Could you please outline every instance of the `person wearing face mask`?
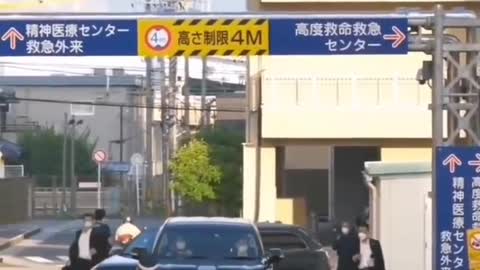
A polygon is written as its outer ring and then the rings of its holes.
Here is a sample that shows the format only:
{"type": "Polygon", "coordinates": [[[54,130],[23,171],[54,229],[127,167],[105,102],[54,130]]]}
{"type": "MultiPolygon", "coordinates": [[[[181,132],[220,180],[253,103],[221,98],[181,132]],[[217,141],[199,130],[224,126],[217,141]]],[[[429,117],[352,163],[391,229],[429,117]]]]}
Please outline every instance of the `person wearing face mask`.
{"type": "Polygon", "coordinates": [[[385,266],[383,254],[380,242],[377,240],[369,237],[369,233],[367,225],[361,225],[358,230],[358,236],[360,243],[360,248],[359,253],[353,257],[354,261],[358,263],[358,270],[385,270],[385,266]]]}
{"type": "Polygon", "coordinates": [[[357,265],[352,258],[359,252],[359,240],[354,231],[353,227],[347,222],[343,222],[341,228],[341,233],[338,237],[333,246],[333,249],[336,251],[338,259],[337,266],[337,270],[357,270],[357,265]]]}
{"type": "Polygon", "coordinates": [[[68,266],[63,269],[76,270],[88,270],[93,267],[98,248],[94,239],[92,231],[94,224],[93,214],[85,214],[83,217],[83,228],[76,232],[75,238],[69,249],[69,259],[70,261],[68,266]]]}
{"type": "Polygon", "coordinates": [[[248,257],[248,245],[247,240],[243,239],[241,239],[236,243],[237,257],[248,257]]]}
{"type": "Polygon", "coordinates": [[[177,238],[175,244],[175,256],[181,257],[185,257],[192,256],[192,251],[188,249],[187,248],[187,244],[184,238],[180,236],[178,237],[177,238]]]}

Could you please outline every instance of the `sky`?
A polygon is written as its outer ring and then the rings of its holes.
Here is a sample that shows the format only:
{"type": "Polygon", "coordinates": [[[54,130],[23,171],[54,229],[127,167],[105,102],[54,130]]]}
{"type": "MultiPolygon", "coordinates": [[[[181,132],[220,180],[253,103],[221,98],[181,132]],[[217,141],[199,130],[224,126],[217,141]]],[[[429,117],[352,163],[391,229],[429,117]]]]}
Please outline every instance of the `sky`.
{"type": "MultiPolygon", "coordinates": [[[[0,71],[3,75],[48,75],[56,73],[65,73],[68,75],[78,75],[90,72],[93,67],[106,68],[124,67],[128,73],[143,74],[145,63],[138,57],[25,57],[1,57],[0,64],[3,66],[0,71]]],[[[115,12],[141,12],[144,5],[144,0],[0,0],[0,11],[5,12],[115,12]],[[43,1],[42,5],[38,1],[43,1]]],[[[246,0],[212,0],[211,4],[212,12],[240,12],[245,11],[246,0]]],[[[240,70],[230,65],[229,66],[217,67],[216,70],[230,69],[222,74],[213,75],[214,79],[222,80],[232,82],[238,81],[238,74],[240,70]],[[232,74],[236,76],[229,76],[232,74]]],[[[195,60],[191,60],[191,77],[201,77],[201,63],[195,60]]]]}

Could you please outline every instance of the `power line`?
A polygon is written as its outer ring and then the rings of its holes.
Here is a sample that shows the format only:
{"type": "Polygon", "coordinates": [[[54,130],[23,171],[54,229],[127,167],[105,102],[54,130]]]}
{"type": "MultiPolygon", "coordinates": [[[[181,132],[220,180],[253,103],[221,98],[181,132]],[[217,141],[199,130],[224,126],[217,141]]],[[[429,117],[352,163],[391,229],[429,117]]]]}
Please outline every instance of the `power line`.
{"type": "MultiPolygon", "coordinates": [[[[17,97],[15,98],[8,99],[9,102],[19,101],[32,102],[46,103],[67,104],[84,105],[97,106],[114,107],[137,108],[163,109],[162,106],[151,106],[136,104],[131,104],[107,102],[99,102],[77,101],[60,100],[52,99],[26,98],[19,98],[17,97]]],[[[204,108],[206,109],[198,108],[190,108],[190,110],[198,111],[221,112],[245,112],[245,109],[222,109],[204,108]]],[[[163,108],[178,111],[182,111],[186,108],[168,106],[163,107],[163,108]]]]}
{"type": "MultiPolygon", "coordinates": [[[[31,67],[34,66],[42,66],[46,64],[34,63],[22,63],[4,62],[0,62],[4,67],[16,69],[36,71],[52,72],[56,72],[69,74],[82,75],[88,75],[92,74],[87,71],[82,72],[78,71],[66,71],[65,68],[78,69],[83,69],[108,68],[112,69],[117,68],[121,68],[125,71],[136,72],[140,72],[144,74],[145,70],[141,68],[130,67],[124,68],[126,67],[102,67],[86,66],[88,65],[82,66],[77,66],[69,64],[58,64],[58,66],[54,66],[57,64],[47,64],[56,67],[45,68],[37,67],[31,67]],[[54,68],[60,68],[58,69],[52,69],[54,68]]],[[[234,70],[219,70],[215,69],[214,74],[221,75],[236,75],[241,72],[234,70]]]]}

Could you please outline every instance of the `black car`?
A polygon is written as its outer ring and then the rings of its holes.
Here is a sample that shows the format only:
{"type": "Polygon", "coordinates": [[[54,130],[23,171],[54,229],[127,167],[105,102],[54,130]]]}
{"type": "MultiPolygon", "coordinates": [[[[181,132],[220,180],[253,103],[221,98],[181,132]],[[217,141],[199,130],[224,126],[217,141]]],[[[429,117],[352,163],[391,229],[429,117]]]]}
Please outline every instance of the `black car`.
{"type": "Polygon", "coordinates": [[[260,233],[263,245],[266,249],[281,249],[284,255],[284,258],[275,269],[282,270],[329,270],[330,266],[328,253],[324,250],[322,245],[318,242],[312,234],[300,226],[277,223],[258,223],[257,227],[260,233]]]}
{"type": "Polygon", "coordinates": [[[177,217],[169,219],[157,230],[142,234],[120,255],[113,256],[94,267],[95,270],[116,269],[151,269],[171,269],[182,270],[186,269],[223,270],[265,270],[280,261],[283,256],[277,248],[265,253],[256,225],[241,219],[192,217],[177,217]],[[248,247],[244,254],[239,255],[237,248],[239,243],[247,243],[248,247]],[[176,244],[180,238],[186,244],[181,253],[177,251],[176,244]]]}

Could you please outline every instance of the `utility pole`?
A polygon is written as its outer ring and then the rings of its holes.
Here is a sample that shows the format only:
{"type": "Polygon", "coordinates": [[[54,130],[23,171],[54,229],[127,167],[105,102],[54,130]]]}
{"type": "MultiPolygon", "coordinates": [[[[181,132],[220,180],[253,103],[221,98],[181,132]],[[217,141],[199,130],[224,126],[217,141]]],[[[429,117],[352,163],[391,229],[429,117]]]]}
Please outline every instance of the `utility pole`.
{"type": "MultiPolygon", "coordinates": [[[[432,154],[432,168],[435,168],[436,159],[437,159],[436,147],[443,145],[443,100],[444,80],[443,69],[444,63],[443,40],[443,33],[444,29],[443,22],[444,17],[443,10],[441,5],[436,5],[435,18],[433,31],[435,39],[435,44],[432,58],[433,62],[432,96],[432,141],[433,145],[432,154]]],[[[437,245],[437,237],[438,225],[436,221],[437,205],[438,203],[436,199],[437,193],[437,174],[436,169],[432,169],[432,189],[431,193],[432,197],[431,201],[432,215],[432,239],[431,243],[432,251],[432,269],[437,269],[437,251],[435,250],[437,245]]]]}
{"type": "MultiPolygon", "coordinates": [[[[120,106],[120,131],[119,138],[119,161],[122,162],[123,162],[123,154],[124,146],[123,148],[124,142],[124,107],[122,106],[120,106]]],[[[122,174],[122,179],[123,177],[123,172],[122,174]]]]}
{"type": "MultiPolygon", "coordinates": [[[[169,86],[170,94],[169,103],[169,107],[176,107],[176,102],[177,90],[176,86],[177,70],[177,57],[169,58],[169,86]]],[[[169,159],[171,161],[176,152],[177,148],[177,136],[178,138],[177,130],[178,132],[177,125],[177,111],[172,109],[169,114],[170,116],[169,127],[171,126],[170,130],[169,159]]],[[[175,195],[173,190],[169,188],[170,211],[174,214],[176,209],[175,199],[175,195]]],[[[169,181],[168,186],[170,186],[170,182],[174,180],[169,177],[169,181]]]]}
{"type": "Polygon", "coordinates": [[[165,209],[170,210],[169,201],[169,185],[168,166],[168,162],[169,154],[168,156],[169,140],[169,124],[167,119],[168,113],[167,107],[168,101],[167,97],[168,93],[168,89],[165,85],[165,62],[163,58],[160,58],[158,62],[159,66],[159,78],[161,97],[161,134],[162,132],[161,140],[161,144],[162,152],[161,150],[162,162],[162,178],[163,200],[165,209]]]}
{"type": "Polygon", "coordinates": [[[65,211],[66,201],[66,188],[67,168],[67,160],[68,132],[68,113],[64,112],[64,122],[63,143],[63,147],[62,152],[63,150],[62,157],[62,186],[61,205],[61,212],[65,211]]]}
{"type": "MultiPolygon", "coordinates": [[[[152,111],[153,103],[152,75],[153,63],[151,58],[147,57],[146,59],[146,81],[145,85],[146,95],[146,103],[147,107],[146,112],[146,136],[145,151],[146,155],[145,160],[145,169],[146,173],[145,178],[143,185],[143,190],[146,190],[146,186],[151,186],[153,183],[153,173],[152,150],[152,141],[153,119],[153,109],[152,111]]],[[[152,10],[150,1],[146,1],[146,5],[145,8],[147,12],[151,12],[152,10]]],[[[145,203],[145,195],[143,199],[145,203]]]]}
{"type": "Polygon", "coordinates": [[[70,178],[71,182],[70,191],[70,200],[71,214],[75,214],[76,212],[76,198],[77,184],[77,180],[75,174],[75,134],[76,122],[74,117],[72,114],[71,125],[72,123],[71,132],[71,144],[70,155],[71,153],[70,160],[70,178]]]}
{"type": "Polygon", "coordinates": [[[201,93],[201,126],[204,127],[208,124],[207,118],[206,105],[206,101],[207,81],[207,57],[205,56],[206,57],[202,57],[202,72],[201,93]]]}
{"type": "Polygon", "coordinates": [[[190,90],[189,69],[189,57],[185,55],[184,61],[185,59],[184,74],[185,72],[184,79],[184,122],[186,138],[190,139],[190,90]]]}

